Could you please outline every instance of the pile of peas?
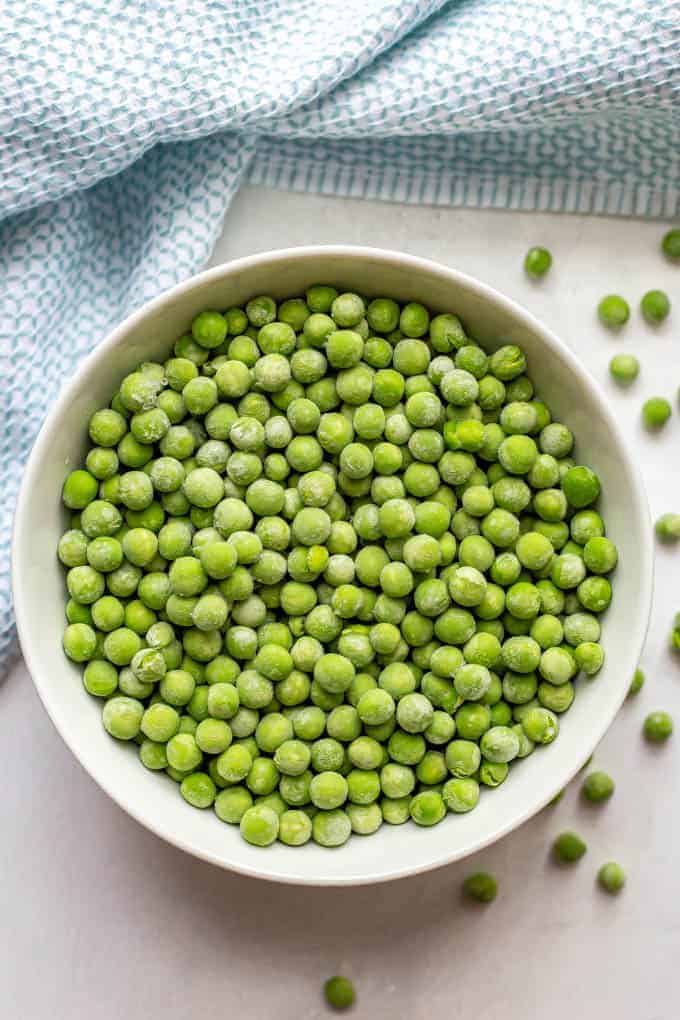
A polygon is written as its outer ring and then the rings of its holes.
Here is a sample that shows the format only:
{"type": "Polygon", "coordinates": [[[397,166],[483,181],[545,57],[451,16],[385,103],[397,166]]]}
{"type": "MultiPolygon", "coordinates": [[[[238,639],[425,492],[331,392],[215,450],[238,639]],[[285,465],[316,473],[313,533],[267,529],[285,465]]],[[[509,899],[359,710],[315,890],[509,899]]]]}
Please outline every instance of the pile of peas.
{"type": "Polygon", "coordinates": [[[201,312],[164,364],[145,363],[122,380],[118,393],[89,419],[90,448],[83,467],[67,475],[62,500],[72,516],[57,552],[68,573],[64,652],[83,667],[84,689],[103,702],[103,724],[111,737],[136,744],[142,764],[174,779],[187,802],[235,825],[249,843],[334,846],[409,819],[424,827],[475,808],[482,789],[502,785],[511,764],[558,737],[559,717],[574,701],[576,675],[595,676],[603,663],[600,616],[608,608],[617,552],[596,509],[601,484],[593,471],[572,460],[573,435],[535,394],[522,349],[508,343],[488,355],[452,313],[431,316],[423,304],[364,298],[321,284],[278,304],[271,296],[256,296],[243,308],[201,312]]]}

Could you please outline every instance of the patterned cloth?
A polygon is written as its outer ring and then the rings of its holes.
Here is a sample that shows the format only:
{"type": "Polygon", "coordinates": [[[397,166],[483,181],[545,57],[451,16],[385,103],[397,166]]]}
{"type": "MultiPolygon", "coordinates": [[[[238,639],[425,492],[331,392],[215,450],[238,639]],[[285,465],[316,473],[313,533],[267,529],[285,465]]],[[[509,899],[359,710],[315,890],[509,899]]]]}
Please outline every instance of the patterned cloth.
{"type": "Polygon", "coordinates": [[[230,201],[242,180],[308,191],[405,201],[673,217],[678,212],[680,133],[678,114],[680,25],[675,0],[526,0],[520,5],[500,0],[224,0],[0,0],[0,357],[5,384],[0,395],[3,428],[0,457],[0,659],[6,658],[12,637],[9,572],[9,532],[20,472],[44,413],[78,360],[129,310],[197,269],[206,261],[230,201]]]}

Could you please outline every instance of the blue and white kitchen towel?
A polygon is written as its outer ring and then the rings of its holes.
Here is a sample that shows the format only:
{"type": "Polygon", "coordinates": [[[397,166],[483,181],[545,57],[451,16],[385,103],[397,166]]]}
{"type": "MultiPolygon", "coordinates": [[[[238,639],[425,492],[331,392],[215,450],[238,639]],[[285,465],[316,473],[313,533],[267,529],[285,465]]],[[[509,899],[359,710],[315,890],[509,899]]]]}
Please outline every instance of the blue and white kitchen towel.
{"type": "Polygon", "coordinates": [[[12,511],[24,461],[47,407],[80,358],[132,308],[201,267],[207,259],[232,196],[244,180],[292,189],[413,202],[670,217],[678,215],[680,186],[680,15],[674,0],[352,0],[0,0],[0,344],[2,433],[0,459],[0,660],[6,659],[12,638],[9,544],[12,511]]]}

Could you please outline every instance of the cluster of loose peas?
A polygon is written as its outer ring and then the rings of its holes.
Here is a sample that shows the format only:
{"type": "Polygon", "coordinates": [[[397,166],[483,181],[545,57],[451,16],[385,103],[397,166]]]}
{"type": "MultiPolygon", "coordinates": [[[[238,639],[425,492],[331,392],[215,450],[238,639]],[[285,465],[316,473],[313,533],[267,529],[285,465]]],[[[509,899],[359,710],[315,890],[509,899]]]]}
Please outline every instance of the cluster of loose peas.
{"type": "Polygon", "coordinates": [[[249,843],[339,846],[350,837],[409,820],[425,827],[476,807],[481,789],[505,781],[511,762],[556,739],[559,715],[572,704],[576,674],[595,675],[603,663],[599,616],[609,605],[617,553],[595,508],[601,487],[596,474],[572,460],[573,435],[534,394],[522,349],[508,344],[487,355],[452,314],[430,315],[424,305],[363,297],[320,285],[279,304],[269,296],[254,297],[244,308],[201,312],[165,364],[146,363],[123,379],[108,408],[95,411],[89,422],[90,449],[83,466],[66,477],[62,500],[73,516],[57,550],[67,571],[65,653],[83,666],[84,689],[103,701],[103,724],[112,737],[137,744],[141,763],[174,779],[187,802],[239,827],[249,843]]]}

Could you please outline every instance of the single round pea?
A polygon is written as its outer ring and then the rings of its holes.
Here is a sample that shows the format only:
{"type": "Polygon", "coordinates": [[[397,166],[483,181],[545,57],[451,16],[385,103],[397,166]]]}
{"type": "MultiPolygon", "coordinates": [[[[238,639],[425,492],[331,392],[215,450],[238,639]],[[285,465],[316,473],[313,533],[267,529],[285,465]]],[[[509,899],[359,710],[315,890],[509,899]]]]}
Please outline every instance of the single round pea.
{"type": "Polygon", "coordinates": [[[553,712],[543,707],[531,707],[522,715],[521,723],[525,734],[533,743],[546,744],[550,743],[557,737],[559,730],[559,723],[553,712]]]}
{"type": "Polygon", "coordinates": [[[442,792],[442,797],[448,810],[454,813],[466,813],[474,808],[478,804],[480,794],[479,785],[473,778],[452,778],[445,783],[442,792]]]}
{"type": "Polygon", "coordinates": [[[348,792],[347,780],[338,772],[324,771],[314,775],[310,785],[310,792],[312,803],[317,807],[324,810],[332,810],[341,806],[347,798],[348,792]]]}
{"type": "Polygon", "coordinates": [[[640,307],[643,317],[651,324],[656,325],[664,321],[669,314],[671,305],[668,296],[664,291],[658,290],[650,290],[643,295],[640,302],[640,307]]]}
{"type": "Polygon", "coordinates": [[[412,797],[409,807],[411,819],[418,825],[429,827],[437,824],[442,821],[446,813],[446,806],[440,793],[433,790],[425,790],[412,797]]]}
{"type": "Polygon", "coordinates": [[[602,667],[604,660],[604,651],[598,643],[594,642],[583,642],[574,649],[574,656],[578,669],[582,670],[586,676],[590,677],[596,675],[602,667]]]}
{"type": "Polygon", "coordinates": [[[481,703],[468,703],[461,706],[455,713],[455,718],[457,733],[463,740],[478,740],[491,724],[491,715],[489,707],[481,703]]]}
{"type": "Polygon", "coordinates": [[[538,246],[530,248],[525,257],[524,266],[525,272],[533,279],[540,279],[548,272],[552,264],[552,257],[549,251],[543,247],[538,246]]]}
{"type": "Polygon", "coordinates": [[[192,806],[201,809],[207,809],[213,805],[217,791],[216,786],[210,775],[200,772],[195,772],[182,779],[180,787],[181,796],[192,806]]]}
{"type": "Polygon", "coordinates": [[[423,732],[431,723],[434,710],[432,704],[424,695],[415,692],[404,695],[397,703],[396,716],[399,726],[408,733],[414,734],[423,732]]]}
{"type": "Polygon", "coordinates": [[[371,725],[381,725],[393,717],[395,713],[395,703],[391,694],[385,690],[377,688],[365,692],[358,701],[357,712],[362,722],[371,725]]]}
{"type": "Polygon", "coordinates": [[[630,314],[629,306],[625,299],[618,295],[611,294],[606,296],[601,299],[597,307],[598,316],[603,325],[611,329],[617,329],[621,327],[628,321],[630,314]]]}
{"type": "Polygon", "coordinates": [[[479,903],[486,904],[491,902],[496,898],[498,890],[498,883],[494,876],[485,872],[478,872],[469,876],[464,881],[462,887],[465,896],[479,903]]]}
{"type": "Polygon", "coordinates": [[[312,835],[312,821],[304,811],[295,809],[288,809],[279,817],[279,830],[278,837],[281,842],[290,846],[301,846],[308,842],[312,835]]]}
{"type": "Polygon", "coordinates": [[[200,346],[211,349],[219,346],[226,338],[228,326],[227,320],[220,313],[213,311],[203,311],[193,319],[191,326],[192,337],[200,346]]]}
{"type": "Polygon", "coordinates": [[[645,718],[643,726],[643,732],[645,737],[649,742],[656,743],[660,743],[666,741],[671,735],[673,731],[673,721],[669,714],[664,711],[654,711],[645,718]]]}
{"type": "Polygon", "coordinates": [[[320,845],[326,847],[335,847],[343,845],[349,838],[351,834],[351,822],[346,812],[340,809],[320,810],[312,817],[312,838],[320,845]]]}
{"type": "Polygon", "coordinates": [[[114,696],[105,703],[102,715],[103,724],[108,733],[116,739],[128,741],[136,738],[139,733],[144,712],[144,708],[141,702],[133,698],[125,696],[114,696]]]}
{"type": "Polygon", "coordinates": [[[614,380],[622,386],[628,386],[634,382],[639,373],[640,367],[638,359],[634,355],[626,354],[617,354],[610,359],[609,368],[610,374],[614,380]]]}
{"type": "Polygon", "coordinates": [[[597,881],[601,888],[609,894],[614,895],[618,893],[623,887],[625,883],[625,873],[622,867],[616,862],[610,861],[602,865],[598,871],[597,876],[597,881]]]}
{"type": "Polygon", "coordinates": [[[633,696],[639,693],[643,686],[645,681],[645,674],[639,667],[635,672],[629,688],[628,694],[633,696]]]}
{"type": "Polygon", "coordinates": [[[354,293],[348,292],[339,294],[333,299],[330,309],[330,314],[336,323],[342,327],[347,327],[356,326],[364,316],[366,311],[364,303],[361,297],[354,293]]]}
{"type": "Polygon", "coordinates": [[[660,397],[652,397],[644,402],[642,409],[642,417],[645,427],[651,430],[661,429],[666,423],[671,415],[671,406],[667,399],[660,397]]]}
{"type": "Polygon", "coordinates": [[[91,659],[86,665],[83,674],[83,685],[88,692],[94,696],[108,698],[115,692],[118,686],[118,672],[112,664],[102,659],[91,659]]]}
{"type": "Polygon", "coordinates": [[[680,260],[680,229],[675,228],[668,231],[664,236],[661,243],[661,247],[664,255],[672,261],[676,261],[680,260]]]}
{"type": "Polygon", "coordinates": [[[600,803],[609,799],[614,792],[615,786],[613,779],[606,773],[602,771],[594,771],[587,776],[582,784],[581,791],[584,798],[592,803],[600,803]]]}
{"type": "Polygon", "coordinates": [[[506,726],[498,725],[492,727],[483,734],[480,743],[480,749],[483,756],[487,761],[498,763],[506,763],[513,760],[519,754],[519,739],[512,729],[506,726]]]}
{"type": "Polygon", "coordinates": [[[658,538],[663,542],[675,542],[680,540],[680,514],[676,513],[666,513],[657,519],[655,526],[655,531],[658,538]]]}
{"type": "Polygon", "coordinates": [[[349,1009],[354,1003],[356,997],[354,987],[351,981],[345,977],[339,976],[333,976],[326,981],[323,988],[325,1000],[329,1006],[338,1011],[349,1009]]]}
{"type": "Polygon", "coordinates": [[[282,775],[297,776],[305,772],[311,761],[311,752],[308,746],[299,739],[287,739],[277,747],[274,754],[274,761],[282,775]]]}
{"type": "Polygon", "coordinates": [[[605,537],[592,537],[586,544],[583,550],[583,559],[588,570],[595,574],[606,574],[615,568],[618,558],[618,554],[615,544],[605,537]]]}
{"type": "Polygon", "coordinates": [[[110,448],[116,446],[127,432],[127,424],[125,418],[117,411],[106,408],[95,412],[90,419],[88,429],[91,440],[98,446],[110,448]]]}
{"type": "Polygon", "coordinates": [[[62,499],[66,507],[73,510],[82,510],[96,498],[99,488],[97,479],[87,471],[78,469],[71,472],[65,480],[62,492],[62,499]]]}
{"type": "Polygon", "coordinates": [[[65,653],[74,662],[84,662],[94,657],[97,647],[97,636],[95,630],[87,623],[72,623],[66,627],[63,635],[62,642],[65,653]]]}
{"type": "Polygon", "coordinates": [[[553,844],[553,853],[555,858],[559,863],[568,864],[574,863],[581,859],[586,852],[587,848],[585,843],[578,834],[572,831],[565,831],[556,838],[553,844]]]}
{"type": "Polygon", "coordinates": [[[576,466],[569,469],[562,479],[562,489],[569,503],[577,509],[584,508],[595,502],[600,493],[600,483],[597,476],[591,469],[581,466],[576,466]]]}
{"type": "Polygon", "coordinates": [[[215,799],[214,806],[215,813],[221,821],[231,824],[239,824],[244,814],[253,803],[251,793],[240,785],[219,791],[215,799]]]}

